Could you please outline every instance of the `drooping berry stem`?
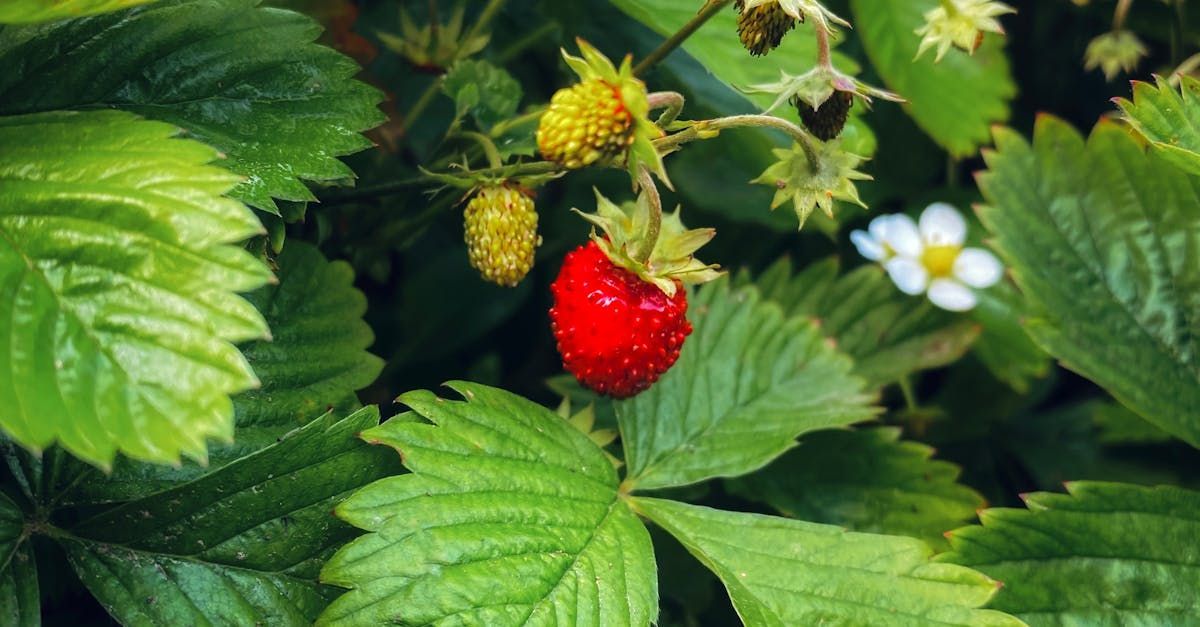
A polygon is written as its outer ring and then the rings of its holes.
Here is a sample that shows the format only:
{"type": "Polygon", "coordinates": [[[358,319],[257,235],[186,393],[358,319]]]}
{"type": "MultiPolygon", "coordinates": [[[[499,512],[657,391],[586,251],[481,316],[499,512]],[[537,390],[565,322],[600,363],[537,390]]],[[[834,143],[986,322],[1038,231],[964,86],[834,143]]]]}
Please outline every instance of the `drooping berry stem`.
{"type": "Polygon", "coordinates": [[[820,67],[832,69],[833,67],[831,59],[831,45],[829,35],[829,28],[825,25],[819,22],[814,24],[817,40],[817,63],[820,67]]]}
{"type": "Polygon", "coordinates": [[[648,262],[654,250],[660,235],[662,218],[662,208],[661,197],[649,169],[643,166],[639,168],[638,179],[639,184],[647,198],[650,210],[646,233],[639,247],[634,253],[635,260],[642,263],[648,262]]]}
{"type": "Polygon", "coordinates": [[[666,108],[666,110],[659,118],[655,124],[661,128],[664,128],[676,120],[685,104],[685,99],[683,95],[677,92],[665,91],[663,92],[655,92],[648,94],[647,99],[651,111],[661,108],[666,108]]]}
{"type": "Polygon", "coordinates": [[[716,137],[715,131],[743,127],[759,127],[772,128],[783,131],[793,138],[803,149],[811,165],[815,169],[819,163],[816,146],[814,144],[817,140],[805,129],[787,120],[775,116],[756,114],[747,114],[697,121],[687,129],[655,141],[655,145],[659,152],[665,154],[695,140],[716,137]]]}

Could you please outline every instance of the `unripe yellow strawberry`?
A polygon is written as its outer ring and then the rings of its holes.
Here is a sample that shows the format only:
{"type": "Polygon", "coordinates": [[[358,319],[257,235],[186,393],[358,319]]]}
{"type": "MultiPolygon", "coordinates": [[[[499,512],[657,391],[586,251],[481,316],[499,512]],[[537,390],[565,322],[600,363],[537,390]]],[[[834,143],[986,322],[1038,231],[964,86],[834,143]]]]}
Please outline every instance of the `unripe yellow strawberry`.
{"type": "Polygon", "coordinates": [[[514,287],[525,277],[533,266],[535,249],[541,242],[536,230],[538,218],[533,200],[526,191],[506,185],[483,187],[468,203],[464,212],[465,239],[471,265],[488,281],[507,287],[514,287]]]}
{"type": "Polygon", "coordinates": [[[739,37],[745,48],[754,56],[762,56],[779,46],[785,34],[795,26],[797,20],[786,12],[778,2],[771,2],[749,8],[745,8],[745,0],[737,0],[736,7],[739,13],[737,22],[739,37]]]}
{"type": "Polygon", "coordinates": [[[635,139],[634,118],[622,99],[620,88],[598,78],[592,78],[556,92],[546,113],[542,116],[537,133],[537,142],[542,156],[569,169],[575,169],[593,165],[608,165],[624,156],[635,139]]]}

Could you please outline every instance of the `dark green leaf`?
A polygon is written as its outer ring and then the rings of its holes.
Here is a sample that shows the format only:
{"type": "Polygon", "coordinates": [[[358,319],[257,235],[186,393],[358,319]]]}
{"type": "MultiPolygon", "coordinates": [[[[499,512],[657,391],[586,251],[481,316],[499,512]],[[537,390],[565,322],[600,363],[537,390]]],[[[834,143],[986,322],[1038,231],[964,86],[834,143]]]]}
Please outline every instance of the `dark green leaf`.
{"type": "Polygon", "coordinates": [[[731,489],[742,497],[765,502],[789,517],[842,526],[858,531],[912,536],[923,539],[936,546],[943,542],[943,533],[961,525],[973,517],[984,504],[982,497],[970,488],[956,483],[960,468],[947,462],[930,460],[934,449],[915,442],[899,441],[900,431],[894,427],[863,430],[817,432],[803,436],[799,446],[760,472],[730,482],[731,489]]]}
{"type": "Polygon", "coordinates": [[[41,624],[39,590],[36,565],[28,539],[24,515],[20,507],[4,494],[0,493],[0,624],[18,627],[35,627],[41,624]]]}
{"type": "Polygon", "coordinates": [[[223,165],[245,177],[231,195],[255,207],[277,214],[274,198],[301,202],[314,199],[302,180],[334,182],[352,179],[353,173],[336,158],[371,146],[360,133],[385,119],[375,105],[382,99],[378,91],[351,78],[359,69],[351,59],[313,43],[321,28],[306,16],[280,9],[256,8],[257,0],[166,0],[120,12],[29,27],[13,27],[0,31],[0,65],[8,69],[0,76],[0,115],[80,108],[113,107],[177,125],[190,136],[218,148],[228,159],[223,165]]]}
{"type": "Polygon", "coordinates": [[[971,311],[971,317],[981,325],[983,330],[974,346],[974,353],[994,375],[1017,391],[1023,393],[1028,393],[1032,379],[1044,377],[1052,365],[1052,358],[1035,343],[1021,323],[1025,315],[1026,304],[1021,294],[1006,281],[986,290],[976,291],[979,301],[977,307],[971,311]]]}
{"type": "Polygon", "coordinates": [[[468,113],[473,116],[482,129],[487,130],[497,123],[511,117],[516,113],[522,94],[521,86],[508,72],[485,61],[465,60],[457,63],[445,76],[442,83],[443,91],[455,101],[459,116],[468,113]]]}
{"type": "Polygon", "coordinates": [[[639,489],[676,487],[716,477],[733,477],[756,470],[795,445],[795,438],[805,432],[863,421],[875,415],[861,380],[851,375],[852,362],[828,343],[816,325],[806,318],[786,317],[778,305],[763,301],[755,288],[731,289],[727,280],[704,286],[694,295],[688,311],[695,330],[686,342],[677,363],[649,390],[616,405],[628,467],[626,483],[639,489]]]}
{"type": "Polygon", "coordinates": [[[337,592],[316,582],[320,566],[331,553],[357,533],[332,515],[333,507],[352,490],[397,470],[391,456],[356,439],[358,433],[379,423],[379,412],[372,406],[339,421],[331,413],[291,433],[273,445],[189,483],[111,509],[67,529],[58,537],[81,580],[117,620],[125,624],[164,625],[225,624],[309,625],[337,592]]]}
{"type": "Polygon", "coordinates": [[[394,419],[364,434],[364,439],[396,447],[413,474],[384,479],[359,491],[338,507],[338,515],[370,533],[342,548],[323,569],[322,580],[354,588],[331,605],[318,622],[323,625],[434,624],[517,625],[550,624],[645,626],[656,617],[658,593],[654,559],[649,534],[617,494],[617,475],[603,451],[561,417],[537,405],[502,391],[459,381],[449,385],[467,400],[447,401],[423,390],[400,397],[417,414],[394,419]]]}
{"type": "MultiPolygon", "coordinates": [[[[839,277],[839,261],[834,258],[812,264],[793,276],[790,261],[784,257],[753,281],[761,289],[765,298],[780,304],[788,316],[808,316],[818,320],[823,332],[837,341],[837,347],[855,360],[855,373],[864,378],[873,386],[880,386],[897,380],[916,371],[944,366],[960,358],[979,334],[979,328],[968,320],[936,308],[925,300],[917,300],[898,291],[878,266],[865,266],[839,277]]],[[[734,280],[738,285],[752,282],[748,274],[742,273],[734,280]]]]}
{"type": "Polygon", "coordinates": [[[31,23],[74,18],[117,10],[153,1],[154,0],[6,0],[0,7],[0,24],[12,24],[31,23]]]}
{"type": "Polygon", "coordinates": [[[267,327],[258,312],[234,292],[256,288],[270,279],[266,267],[241,248],[229,245],[260,231],[261,225],[245,206],[220,196],[238,180],[226,171],[205,164],[216,157],[215,150],[193,141],[171,138],[176,130],[168,124],[139,120],[124,111],[81,112],[0,117],[0,355],[6,356],[0,364],[0,424],[19,443],[39,450],[58,440],[77,457],[106,468],[118,451],[137,459],[163,463],[178,462],[181,453],[199,461],[206,458],[206,438],[232,438],[233,408],[228,395],[257,385],[257,380],[233,343],[267,335],[267,327]]]}
{"type": "Polygon", "coordinates": [[[1086,141],[1065,123],[1049,117],[1041,117],[1031,146],[1011,130],[996,132],[997,152],[987,155],[988,170],[979,180],[990,207],[981,208],[981,217],[996,237],[996,247],[1007,261],[1032,308],[1028,329],[1036,341],[1070,368],[1106,387],[1117,399],[1163,429],[1197,446],[1200,440],[1200,308],[1200,191],[1195,180],[1143,148],[1121,127],[1103,122],[1086,141]]]}
{"type": "Polygon", "coordinates": [[[1112,483],[1067,483],[1069,495],[1041,493],[1025,496],[1029,510],[993,509],[980,513],[983,525],[959,529],[950,538],[955,551],[940,556],[940,560],[976,568],[1005,583],[991,607],[1017,615],[1032,625],[1192,625],[1200,614],[1200,556],[1194,544],[1200,532],[1200,493],[1169,487],[1148,488],[1112,483]]]}
{"type": "Polygon", "coordinates": [[[841,528],[762,515],[728,512],[666,500],[635,497],[632,504],[638,511],[670,533],[722,580],[745,625],[781,627],[826,624],[863,626],[886,625],[971,625],[980,626],[1021,625],[1016,619],[998,612],[979,609],[997,590],[997,583],[970,569],[928,562],[932,552],[923,542],[912,538],[847,532],[841,528]]]}

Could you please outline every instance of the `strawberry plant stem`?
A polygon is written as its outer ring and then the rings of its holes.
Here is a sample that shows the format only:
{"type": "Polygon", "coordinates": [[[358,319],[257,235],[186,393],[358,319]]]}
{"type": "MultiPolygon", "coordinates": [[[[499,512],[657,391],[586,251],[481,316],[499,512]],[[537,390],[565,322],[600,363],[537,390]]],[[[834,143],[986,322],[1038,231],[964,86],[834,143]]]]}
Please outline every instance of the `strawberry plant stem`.
{"type": "Polygon", "coordinates": [[[682,109],[685,103],[685,99],[683,95],[677,92],[655,92],[649,94],[647,98],[651,110],[662,108],[667,108],[663,114],[656,122],[657,126],[664,128],[676,120],[682,109]]]}
{"type": "Polygon", "coordinates": [[[733,0],[707,0],[706,4],[700,10],[697,14],[670,37],[637,64],[633,70],[635,75],[641,74],[655,65],[682,44],[697,30],[714,15],[729,4],[733,0]]]}
{"type": "Polygon", "coordinates": [[[648,262],[658,241],[661,229],[662,213],[661,197],[649,169],[643,166],[638,170],[638,182],[649,203],[650,212],[645,237],[638,248],[634,253],[634,259],[639,262],[644,263],[648,262]]]}
{"type": "Polygon", "coordinates": [[[697,121],[684,130],[653,142],[660,153],[670,152],[685,144],[698,139],[707,139],[717,136],[719,130],[742,127],[759,127],[772,128],[786,132],[802,147],[811,166],[815,169],[819,163],[819,158],[814,144],[816,140],[803,128],[787,120],[769,115],[748,114],[697,121]]]}

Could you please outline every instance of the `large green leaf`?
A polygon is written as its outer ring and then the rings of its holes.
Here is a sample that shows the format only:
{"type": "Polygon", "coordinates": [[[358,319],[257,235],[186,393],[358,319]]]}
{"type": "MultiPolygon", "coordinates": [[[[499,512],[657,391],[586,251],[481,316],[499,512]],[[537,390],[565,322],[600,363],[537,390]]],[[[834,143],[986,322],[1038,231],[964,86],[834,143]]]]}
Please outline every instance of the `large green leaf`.
{"type": "Polygon", "coordinates": [[[1119,99],[1117,103],[1132,126],[1150,141],[1155,150],[1167,161],[1193,174],[1200,175],[1200,81],[1182,74],[1179,90],[1172,88],[1165,79],[1157,76],[1155,85],[1139,81],[1133,81],[1133,100],[1119,99]]]}
{"type": "Polygon", "coordinates": [[[227,244],[260,232],[260,223],[244,205],[221,197],[238,178],[206,163],[217,157],[215,150],[193,141],[171,138],[177,129],[165,123],[141,121],[120,111],[0,117],[0,356],[0,424],[19,443],[38,450],[58,440],[75,455],[106,468],[117,451],[142,460],[177,463],[181,453],[198,460],[205,459],[207,437],[231,439],[234,422],[230,394],[258,384],[233,342],[264,336],[268,329],[257,311],[233,292],[254,289],[271,277],[266,267],[244,250],[227,244]]]}
{"type": "Polygon", "coordinates": [[[1195,625],[1200,614],[1200,556],[1195,539],[1200,536],[1200,494],[1173,487],[1144,488],[1124,484],[1083,482],[1066,484],[1070,495],[1039,493],[1026,496],[1027,509],[987,509],[979,515],[984,525],[959,529],[950,538],[955,551],[942,555],[939,559],[976,568],[1006,582],[991,606],[1021,617],[1031,625],[1195,625]]]}
{"type": "Polygon", "coordinates": [[[40,624],[40,603],[36,564],[28,542],[24,516],[20,508],[5,495],[0,494],[0,624],[21,627],[35,627],[40,624]]]}
{"type": "Polygon", "coordinates": [[[224,165],[245,178],[232,195],[260,209],[277,213],[272,197],[296,202],[314,199],[302,180],[329,182],[353,178],[353,173],[335,157],[367,148],[371,143],[358,133],[384,120],[376,105],[382,99],[378,91],[351,78],[359,69],[353,61],[313,42],[321,28],[306,16],[280,9],[256,8],[257,0],[167,0],[114,13],[29,27],[12,27],[0,30],[0,64],[7,69],[0,76],[0,115],[110,106],[180,126],[190,135],[217,148],[228,158],[224,165]]]}
{"type": "Polygon", "coordinates": [[[322,580],[354,588],[331,605],[319,622],[325,625],[433,625],[648,625],[657,614],[657,580],[650,538],[645,528],[617,494],[617,473],[602,451],[566,421],[542,407],[503,391],[458,381],[449,385],[464,396],[466,401],[443,400],[426,391],[407,393],[399,400],[434,424],[418,421],[415,415],[393,419],[362,437],[397,448],[413,474],[384,479],[357,492],[338,507],[339,516],[370,532],[337,552],[322,572],[322,580]]]}
{"type": "Polygon", "coordinates": [[[632,504],[638,511],[670,533],[722,580],[742,620],[747,626],[846,625],[1021,625],[1016,619],[998,612],[975,609],[987,602],[997,590],[997,583],[970,569],[929,562],[932,551],[918,539],[848,532],[837,527],[753,514],[728,512],[671,501],[637,497],[632,504]]]}
{"type": "Polygon", "coordinates": [[[631,488],[646,489],[680,486],[716,477],[731,477],[757,470],[795,445],[795,438],[808,431],[851,424],[871,418],[875,414],[861,380],[851,375],[852,362],[828,343],[818,327],[805,317],[786,317],[778,305],[764,301],[753,287],[732,290],[727,279],[701,288],[693,297],[689,311],[694,328],[676,364],[649,390],[616,405],[628,469],[626,482],[631,488]]]}
{"type": "Polygon", "coordinates": [[[907,101],[905,108],[922,129],[955,157],[966,157],[975,154],[980,146],[988,143],[990,126],[1007,121],[1009,114],[1009,101],[1017,93],[999,37],[990,35],[972,56],[955,49],[936,64],[932,53],[914,61],[920,40],[914,31],[924,24],[924,13],[938,6],[938,0],[851,0],[856,23],[856,33],[862,37],[864,47],[875,69],[891,89],[901,94],[907,101]]]}
{"type": "Polygon", "coordinates": [[[379,412],[372,406],[339,421],[331,413],[291,433],[273,445],[189,483],[111,509],[52,534],[62,544],[79,577],[115,619],[125,624],[156,625],[242,624],[309,625],[338,591],[319,584],[316,577],[325,558],[357,533],[332,515],[333,507],[352,490],[398,470],[391,455],[358,441],[356,434],[379,423],[379,412]]]}
{"type": "Polygon", "coordinates": [[[6,0],[0,7],[0,24],[33,23],[54,20],[74,18],[117,10],[149,2],[154,0],[6,0]]]}
{"type": "Polygon", "coordinates": [[[383,362],[365,350],[373,341],[373,333],[362,319],[367,304],[364,295],[353,287],[353,271],[346,262],[328,262],[317,249],[301,241],[292,241],[276,260],[279,282],[249,293],[246,298],[264,315],[272,331],[272,339],[243,346],[244,355],[262,383],[261,388],[234,396],[236,435],[234,442],[212,447],[207,466],[191,463],[170,467],[118,460],[111,475],[105,476],[96,470],[88,480],[66,478],[72,488],[55,496],[59,503],[91,503],[129,500],[185,482],[275,442],[282,435],[332,410],[343,415],[360,407],[354,392],[369,385],[378,375],[383,362]]]}
{"type": "Polygon", "coordinates": [[[976,511],[984,505],[983,498],[972,489],[956,483],[960,469],[949,462],[931,460],[933,449],[922,444],[899,440],[900,430],[892,427],[850,431],[832,430],[808,434],[802,438],[799,446],[760,472],[729,482],[731,491],[746,498],[765,502],[789,517],[842,526],[858,531],[914,536],[938,545],[943,542],[943,533],[973,519],[976,511]]]}
{"type": "Polygon", "coordinates": [[[1049,116],[1038,121],[1032,146],[1010,130],[996,132],[998,152],[986,155],[989,169],[979,180],[990,207],[981,209],[981,217],[995,235],[997,248],[1007,261],[1033,309],[1027,328],[1036,341],[1070,368],[1106,387],[1115,397],[1153,423],[1195,445],[1200,444],[1200,296],[1200,191],[1195,180],[1143,148],[1124,130],[1112,123],[1101,123],[1087,141],[1067,125],[1049,116]]]}
{"type": "MultiPolygon", "coordinates": [[[[839,263],[836,257],[812,264],[793,276],[790,259],[782,258],[752,282],[760,288],[765,298],[780,304],[788,316],[807,316],[819,320],[823,332],[837,341],[837,347],[855,360],[854,371],[874,387],[890,383],[916,371],[944,366],[960,358],[978,337],[980,328],[969,320],[941,310],[924,300],[918,300],[900,293],[877,265],[865,266],[839,277],[839,263]]],[[[750,274],[743,272],[734,279],[737,284],[751,283],[750,274]]]]}

